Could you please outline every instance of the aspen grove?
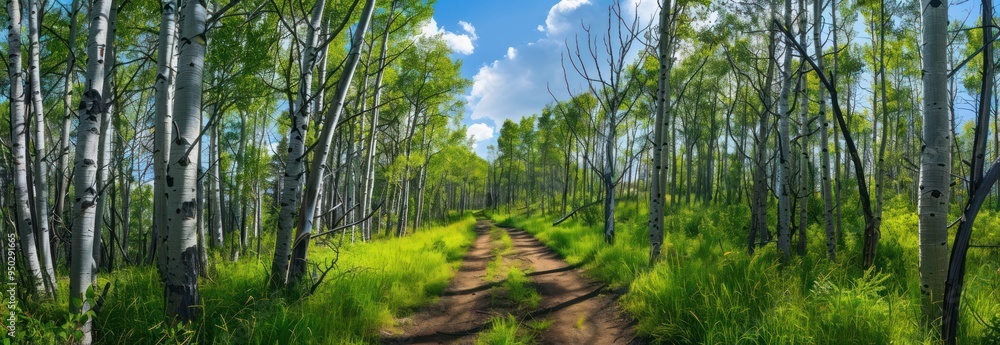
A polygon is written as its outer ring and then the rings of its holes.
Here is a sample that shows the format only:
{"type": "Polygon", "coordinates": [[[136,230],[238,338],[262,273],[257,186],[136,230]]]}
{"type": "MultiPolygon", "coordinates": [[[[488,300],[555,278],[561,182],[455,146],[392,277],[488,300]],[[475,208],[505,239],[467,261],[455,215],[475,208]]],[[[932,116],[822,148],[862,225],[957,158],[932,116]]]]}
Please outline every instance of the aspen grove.
{"type": "Polygon", "coordinates": [[[0,232],[4,239],[6,343],[34,344],[201,343],[361,344],[368,343],[544,344],[609,343],[1000,343],[1000,115],[997,85],[1000,28],[993,1],[918,0],[598,0],[492,1],[420,0],[8,0],[0,20],[5,34],[0,99],[0,232]]]}

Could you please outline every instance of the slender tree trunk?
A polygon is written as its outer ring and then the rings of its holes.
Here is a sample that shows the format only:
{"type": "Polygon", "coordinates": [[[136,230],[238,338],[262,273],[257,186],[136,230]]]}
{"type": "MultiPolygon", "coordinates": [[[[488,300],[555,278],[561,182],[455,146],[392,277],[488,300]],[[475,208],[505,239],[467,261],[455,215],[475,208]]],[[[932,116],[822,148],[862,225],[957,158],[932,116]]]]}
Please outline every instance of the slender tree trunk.
{"type": "Polygon", "coordinates": [[[107,221],[104,214],[108,209],[106,186],[111,179],[109,175],[110,171],[111,155],[114,150],[113,145],[114,129],[113,118],[115,111],[116,96],[114,94],[116,56],[115,40],[117,28],[116,21],[118,13],[119,0],[112,0],[108,21],[108,32],[104,48],[106,49],[106,63],[104,89],[103,93],[106,104],[101,117],[101,139],[99,144],[97,177],[96,183],[98,192],[96,204],[93,253],[95,264],[94,277],[100,268],[104,265],[102,251],[103,230],[112,221],[107,221]]]}
{"type": "MultiPolygon", "coordinates": [[[[791,216],[790,193],[790,160],[789,119],[791,112],[789,105],[789,98],[791,91],[791,78],[792,44],[791,39],[786,38],[784,46],[783,60],[781,72],[781,80],[782,86],[778,101],[779,122],[778,126],[779,136],[778,140],[779,154],[779,164],[776,193],[779,199],[778,212],[778,248],[783,261],[788,261],[790,254],[790,220],[791,216]]],[[[784,27],[791,29],[792,0],[785,0],[784,9],[784,27]]]]}
{"type": "MultiPolygon", "coordinates": [[[[269,281],[269,285],[273,288],[277,287],[286,282],[289,263],[293,228],[297,217],[303,216],[298,214],[301,199],[303,178],[306,174],[305,167],[305,143],[312,110],[310,106],[309,98],[312,94],[312,75],[317,55],[316,46],[325,5],[325,1],[317,1],[313,7],[306,38],[306,44],[300,65],[300,74],[299,89],[292,118],[292,124],[287,138],[288,142],[288,149],[284,179],[280,205],[279,225],[269,281]]],[[[309,223],[314,221],[310,215],[309,223]]],[[[310,205],[314,209],[316,204],[310,205]]]]}
{"type": "Polygon", "coordinates": [[[918,203],[920,253],[919,266],[923,316],[927,322],[939,322],[948,262],[947,232],[952,160],[951,155],[951,123],[949,118],[947,78],[948,1],[924,0],[921,7],[923,20],[922,41],[923,87],[924,91],[923,108],[924,117],[923,128],[924,147],[921,154],[920,191],[918,203]]]}
{"type": "Polygon", "coordinates": [[[375,0],[367,0],[356,29],[344,68],[333,99],[326,115],[323,128],[315,151],[311,169],[302,207],[303,212],[299,217],[299,222],[291,260],[289,264],[288,283],[293,286],[298,283],[305,272],[306,266],[308,244],[311,238],[315,206],[318,200],[318,187],[324,173],[326,160],[333,135],[340,117],[352,77],[357,67],[363,45],[364,36],[375,8],[375,0]]]}
{"type": "Polygon", "coordinates": [[[69,19],[69,30],[67,52],[66,71],[63,78],[63,100],[64,112],[60,136],[59,149],[59,159],[57,168],[59,180],[58,188],[56,193],[53,214],[54,221],[52,227],[55,228],[55,222],[65,227],[65,200],[68,194],[71,172],[69,160],[71,123],[74,116],[72,97],[73,86],[76,79],[76,60],[75,43],[77,39],[77,14],[80,9],[80,0],[73,0],[68,13],[69,19]]]}
{"type": "MultiPolygon", "coordinates": [[[[993,44],[995,25],[992,0],[983,0],[981,8],[983,25],[982,29],[983,53],[982,57],[983,61],[981,77],[981,85],[973,150],[969,200],[961,218],[956,234],[948,266],[948,271],[944,290],[942,339],[949,345],[956,344],[960,310],[960,305],[966,267],[966,261],[976,215],[984,204],[993,185],[997,183],[1000,163],[994,163],[984,175],[983,170],[985,165],[990,113],[992,107],[995,70],[993,44]]],[[[947,16],[946,4],[943,14],[947,16]]],[[[933,42],[937,43],[938,37],[933,42]]]]}
{"type": "MultiPolygon", "coordinates": [[[[196,221],[197,233],[198,259],[199,257],[198,273],[199,277],[207,277],[207,260],[208,262],[207,251],[206,230],[204,218],[204,207],[203,207],[205,195],[204,190],[204,181],[201,180],[202,172],[199,164],[196,190],[197,206],[197,217],[196,221]]],[[[199,156],[198,162],[202,162],[200,158],[201,154],[200,149],[197,155],[199,156]]]]}
{"type": "Polygon", "coordinates": [[[762,246],[771,239],[768,228],[767,217],[768,180],[767,171],[767,146],[771,121],[770,116],[771,110],[771,99],[770,86],[773,82],[776,64],[774,58],[776,47],[776,42],[773,31],[768,36],[768,52],[769,56],[767,70],[761,94],[762,103],[757,126],[755,142],[753,169],[753,183],[751,199],[751,227],[750,227],[748,252],[752,254],[757,246],[762,246]]]}
{"type": "MultiPolygon", "coordinates": [[[[222,193],[221,189],[220,148],[218,143],[219,137],[219,127],[215,125],[210,128],[209,167],[209,193],[210,197],[211,231],[213,245],[217,248],[221,248],[224,243],[224,230],[222,220],[222,212],[221,201],[222,193]]],[[[215,117],[220,116],[215,110],[215,106],[211,106],[211,116],[215,117]]]]}
{"type": "Polygon", "coordinates": [[[414,111],[412,117],[406,137],[407,143],[404,156],[406,161],[403,171],[400,194],[400,200],[398,214],[398,220],[396,234],[399,238],[406,234],[406,226],[408,222],[410,180],[410,161],[413,143],[413,137],[419,116],[422,111],[421,107],[414,107],[414,111]]]}
{"type": "MultiPolygon", "coordinates": [[[[799,104],[800,108],[799,115],[799,145],[801,153],[798,157],[798,177],[797,182],[799,191],[798,196],[798,234],[797,253],[802,256],[806,255],[807,237],[807,223],[809,198],[812,192],[812,184],[809,178],[810,162],[809,127],[807,117],[809,107],[805,81],[806,63],[807,56],[803,56],[800,61],[799,83],[800,90],[798,94],[800,98],[799,104]]],[[[806,9],[805,0],[799,0],[798,5],[799,42],[806,45],[806,9]]]]}
{"type": "Polygon", "coordinates": [[[13,170],[17,225],[25,266],[29,271],[31,283],[37,295],[47,294],[47,289],[38,257],[35,234],[33,230],[35,225],[31,213],[31,203],[29,199],[27,144],[26,99],[25,91],[23,86],[24,78],[21,54],[21,9],[18,1],[9,1],[7,7],[10,18],[8,33],[8,71],[10,78],[10,113],[11,121],[10,125],[12,142],[11,153],[13,160],[13,170]]]}
{"type": "Polygon", "coordinates": [[[614,221],[615,211],[615,178],[616,174],[615,167],[615,142],[617,139],[617,107],[611,107],[611,113],[608,117],[607,124],[608,135],[605,141],[605,157],[603,178],[603,182],[605,191],[604,200],[604,238],[606,243],[613,244],[615,240],[615,225],[614,221]]]}
{"type": "Polygon", "coordinates": [[[41,92],[40,65],[40,38],[42,7],[39,0],[29,0],[29,48],[30,62],[29,67],[32,109],[35,121],[34,132],[34,137],[35,158],[34,162],[35,212],[36,217],[34,223],[37,229],[40,263],[47,294],[52,297],[56,292],[56,279],[53,264],[49,230],[50,223],[48,203],[48,183],[47,183],[49,164],[45,147],[46,140],[45,133],[45,120],[43,108],[43,98],[41,92]]]}
{"type": "Polygon", "coordinates": [[[167,240],[166,221],[167,210],[166,205],[166,169],[171,147],[169,142],[172,138],[173,126],[173,106],[174,80],[176,64],[176,0],[164,0],[161,6],[161,18],[157,58],[158,63],[155,87],[155,118],[153,158],[154,162],[153,211],[153,221],[152,230],[154,239],[151,246],[151,252],[156,254],[156,266],[161,277],[166,277],[166,251],[162,249],[167,240]]]}
{"type": "Polygon", "coordinates": [[[176,100],[174,104],[174,124],[176,129],[167,167],[166,184],[167,227],[169,239],[166,243],[167,257],[165,284],[166,313],[169,318],[182,322],[191,322],[200,314],[198,286],[197,212],[197,166],[201,163],[195,161],[200,144],[202,94],[206,36],[206,9],[203,2],[186,1],[181,10],[182,23],[179,39],[179,56],[176,86],[176,100]]]}
{"type": "MultiPolygon", "coordinates": [[[[102,117],[102,135],[98,150],[99,152],[97,178],[97,185],[98,193],[95,214],[95,220],[93,252],[95,264],[95,272],[106,264],[103,262],[102,243],[104,228],[108,226],[110,222],[105,214],[108,210],[109,206],[107,202],[107,194],[106,190],[110,180],[109,174],[110,170],[109,168],[113,143],[110,139],[114,135],[114,129],[111,118],[113,114],[114,110],[113,100],[109,100],[108,111],[102,117]]],[[[109,98],[113,95],[112,89],[108,86],[113,83],[113,75],[109,74],[106,78],[105,89],[105,95],[109,98]]],[[[109,56],[107,60],[109,66],[113,66],[113,59],[110,55],[115,51],[112,49],[107,49],[109,56]]],[[[112,7],[116,6],[113,2],[112,7]]],[[[109,39],[112,39],[109,34],[109,39]]]]}
{"type": "Polygon", "coordinates": [[[876,223],[880,223],[883,209],[884,191],[884,177],[886,168],[885,163],[885,150],[889,140],[888,129],[890,124],[888,116],[886,75],[885,58],[885,27],[887,22],[885,10],[885,1],[882,0],[880,6],[879,59],[879,74],[880,100],[882,120],[881,136],[877,156],[877,162],[875,168],[875,186],[876,196],[875,219],[876,223]]]}
{"type": "MultiPolygon", "coordinates": [[[[75,192],[75,211],[72,254],[70,273],[70,299],[79,299],[83,303],[70,303],[70,312],[82,314],[90,310],[92,303],[84,298],[93,281],[93,249],[97,191],[96,181],[101,119],[107,106],[103,93],[106,73],[105,57],[105,45],[108,34],[108,21],[112,0],[98,0],[93,3],[88,16],[91,20],[89,27],[87,76],[85,85],[87,90],[83,95],[79,111],[80,122],[77,127],[77,146],[75,158],[74,188],[75,192]]],[[[90,344],[92,340],[92,319],[88,317],[79,330],[83,332],[83,337],[78,341],[82,344],[90,344]]]]}
{"type": "MultiPolygon", "coordinates": [[[[390,13],[382,39],[377,72],[375,79],[371,118],[369,127],[370,133],[366,153],[364,172],[364,185],[362,205],[362,217],[372,212],[372,199],[374,191],[374,183],[375,177],[374,172],[376,152],[377,147],[376,143],[378,132],[377,127],[379,122],[379,118],[383,79],[387,63],[386,59],[388,47],[389,34],[391,29],[391,25],[394,19],[393,14],[395,10],[396,1],[394,0],[390,9],[390,13]]],[[[372,226],[372,219],[364,221],[362,228],[362,239],[367,242],[371,240],[372,226]]]]}
{"type": "MultiPolygon", "coordinates": [[[[824,228],[826,232],[827,255],[831,261],[836,260],[836,236],[832,213],[835,206],[832,199],[829,145],[829,123],[826,113],[826,90],[822,87],[818,87],[818,116],[821,123],[820,133],[821,137],[821,174],[822,178],[821,187],[824,208],[824,228]]],[[[813,22],[814,20],[813,40],[816,57],[816,62],[819,68],[819,73],[825,74],[823,67],[823,50],[821,38],[822,22],[822,10],[824,1],[816,0],[814,4],[813,22]]]]}

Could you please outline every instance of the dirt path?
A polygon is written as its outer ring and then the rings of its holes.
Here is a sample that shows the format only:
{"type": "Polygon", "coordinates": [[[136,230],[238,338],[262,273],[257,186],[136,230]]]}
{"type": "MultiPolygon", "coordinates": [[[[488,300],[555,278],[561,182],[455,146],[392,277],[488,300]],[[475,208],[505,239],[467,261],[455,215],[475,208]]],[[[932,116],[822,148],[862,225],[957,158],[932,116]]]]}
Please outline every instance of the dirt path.
{"type": "Polygon", "coordinates": [[[497,308],[493,295],[494,289],[500,282],[492,283],[485,281],[487,264],[493,257],[491,250],[495,244],[490,239],[489,232],[493,224],[488,220],[480,219],[475,226],[477,237],[450,285],[436,303],[401,321],[401,334],[384,337],[382,342],[392,344],[473,344],[479,333],[489,328],[491,318],[505,315],[509,313],[519,316],[522,320],[549,320],[551,324],[534,337],[542,344],[626,344],[635,343],[634,335],[612,296],[601,294],[606,291],[602,286],[584,277],[581,270],[570,266],[555,253],[528,233],[518,229],[505,228],[513,242],[512,252],[503,261],[521,261],[527,266],[532,285],[542,297],[537,308],[529,312],[519,312],[510,308],[497,308]]]}

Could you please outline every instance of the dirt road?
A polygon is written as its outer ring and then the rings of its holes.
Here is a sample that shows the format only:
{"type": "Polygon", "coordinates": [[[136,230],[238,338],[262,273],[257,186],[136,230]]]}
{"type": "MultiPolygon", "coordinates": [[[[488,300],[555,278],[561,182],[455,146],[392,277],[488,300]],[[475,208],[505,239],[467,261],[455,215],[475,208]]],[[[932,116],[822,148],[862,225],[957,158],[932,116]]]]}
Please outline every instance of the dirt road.
{"type": "Polygon", "coordinates": [[[475,227],[477,237],[450,285],[437,302],[400,322],[402,334],[385,334],[382,342],[392,344],[473,344],[479,333],[491,328],[491,319],[509,314],[517,316],[521,320],[544,321],[548,326],[532,335],[540,344],[629,344],[636,343],[627,318],[603,286],[584,277],[581,270],[570,266],[553,251],[541,243],[530,234],[518,229],[504,228],[514,244],[503,262],[517,262],[524,267],[533,287],[542,298],[532,311],[518,310],[507,303],[496,303],[496,289],[503,281],[491,282],[486,281],[488,263],[496,254],[494,249],[498,244],[491,240],[489,235],[494,223],[480,218],[475,227]]]}

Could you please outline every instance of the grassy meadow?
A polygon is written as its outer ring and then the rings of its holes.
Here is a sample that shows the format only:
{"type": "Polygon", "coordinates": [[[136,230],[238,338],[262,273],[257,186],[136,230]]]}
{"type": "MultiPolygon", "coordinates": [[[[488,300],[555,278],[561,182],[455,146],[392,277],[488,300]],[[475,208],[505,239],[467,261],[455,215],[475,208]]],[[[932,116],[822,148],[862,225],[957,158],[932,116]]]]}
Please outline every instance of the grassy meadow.
{"type": "MultiPolygon", "coordinates": [[[[558,226],[550,225],[558,216],[527,216],[495,213],[490,217],[503,224],[524,229],[561,254],[570,264],[581,264],[588,275],[624,293],[619,302],[637,321],[637,333],[654,343],[761,344],[935,344],[938,336],[924,327],[920,310],[918,263],[917,215],[914,209],[902,201],[895,201],[886,206],[875,269],[861,271],[862,221],[856,208],[845,204],[842,238],[838,247],[838,262],[827,260],[825,238],[820,224],[821,210],[809,210],[816,218],[809,219],[807,255],[794,257],[788,265],[780,265],[773,243],[749,256],[746,251],[746,235],[751,213],[745,205],[671,207],[666,214],[663,258],[653,267],[649,268],[646,203],[637,204],[634,200],[619,203],[616,218],[617,239],[614,245],[604,244],[599,205],[558,226]]],[[[1000,344],[1000,253],[994,250],[973,248],[970,253],[961,314],[960,344],[1000,344]]],[[[1000,213],[983,210],[978,218],[973,243],[1000,244],[1000,213]]],[[[772,207],[769,219],[773,223],[775,219],[772,207]]]]}
{"type": "MultiPolygon", "coordinates": [[[[433,300],[448,284],[474,237],[475,218],[468,214],[450,225],[420,230],[406,237],[351,244],[347,241],[340,243],[340,235],[320,240],[311,247],[310,259],[322,268],[335,259],[338,263],[312,295],[275,296],[265,284],[271,257],[268,252],[257,257],[249,255],[234,263],[219,255],[210,258],[210,278],[200,280],[200,297],[204,306],[203,317],[189,327],[171,327],[164,323],[162,285],[154,267],[129,268],[99,276],[98,287],[111,282],[109,293],[96,320],[95,343],[110,344],[198,343],[209,344],[364,344],[377,342],[380,330],[393,329],[396,319],[433,300]]],[[[19,340],[26,344],[64,343],[72,334],[65,303],[68,293],[68,281],[63,277],[58,303],[31,305],[20,323],[28,327],[19,340]]]]}

